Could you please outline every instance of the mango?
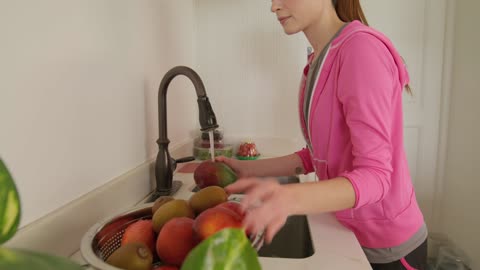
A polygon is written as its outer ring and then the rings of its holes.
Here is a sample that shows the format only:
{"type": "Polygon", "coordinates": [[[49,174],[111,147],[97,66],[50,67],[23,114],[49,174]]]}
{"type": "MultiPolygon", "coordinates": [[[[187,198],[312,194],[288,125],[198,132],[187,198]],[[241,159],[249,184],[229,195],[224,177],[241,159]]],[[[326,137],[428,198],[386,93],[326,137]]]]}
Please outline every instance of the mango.
{"type": "Polygon", "coordinates": [[[170,201],[169,201],[159,207],[152,217],[153,229],[155,232],[159,233],[165,223],[172,219],[176,217],[183,217],[194,218],[195,216],[193,211],[186,200],[175,199],[170,201]]]}
{"type": "Polygon", "coordinates": [[[154,214],[159,207],[164,204],[174,199],[172,196],[162,196],[158,198],[157,198],[154,203],[152,207],[152,214],[154,214]]]}
{"type": "Polygon", "coordinates": [[[206,239],[217,232],[226,228],[242,228],[242,219],[239,215],[232,211],[228,209],[219,207],[215,207],[206,210],[197,217],[194,222],[193,229],[198,237],[202,240],[206,239]]]}
{"type": "Polygon", "coordinates": [[[240,203],[239,202],[231,201],[226,201],[228,202],[224,202],[216,206],[216,207],[220,208],[224,208],[229,210],[232,211],[238,215],[243,219],[244,218],[246,213],[245,212],[241,207],[240,203]]]}
{"type": "Polygon", "coordinates": [[[189,200],[190,205],[197,215],[205,210],[216,206],[222,203],[227,201],[228,195],[222,187],[216,186],[209,186],[202,189],[191,196],[189,200]]]}
{"type": "Polygon", "coordinates": [[[172,265],[179,266],[182,264],[185,258],[192,249],[199,243],[193,230],[194,219],[182,217],[180,218],[174,218],[167,222],[162,228],[157,239],[156,247],[158,255],[162,262],[172,265]]]}
{"type": "Polygon", "coordinates": [[[221,162],[212,162],[211,160],[202,162],[195,170],[194,173],[194,179],[198,187],[202,189],[208,186],[219,186],[223,188],[237,180],[237,176],[235,172],[231,168],[225,164],[221,162]]]}

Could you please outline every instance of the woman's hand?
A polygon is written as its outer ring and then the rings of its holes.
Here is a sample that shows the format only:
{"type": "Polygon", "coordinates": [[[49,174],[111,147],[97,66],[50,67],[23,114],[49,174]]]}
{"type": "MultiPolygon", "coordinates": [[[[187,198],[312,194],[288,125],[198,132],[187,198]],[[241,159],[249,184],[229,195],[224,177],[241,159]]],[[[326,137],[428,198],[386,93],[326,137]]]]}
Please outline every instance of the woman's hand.
{"type": "Polygon", "coordinates": [[[243,224],[247,231],[253,233],[258,233],[265,229],[265,239],[267,243],[270,243],[275,235],[284,225],[288,216],[292,213],[292,209],[295,204],[294,198],[289,189],[288,185],[280,185],[275,178],[246,178],[239,180],[225,188],[228,193],[244,193],[245,195],[242,199],[241,204],[246,213],[243,224]]]}
{"type": "Polygon", "coordinates": [[[248,177],[251,175],[249,173],[248,162],[222,156],[219,156],[214,159],[218,162],[222,162],[224,163],[234,170],[238,177],[239,178],[243,178],[248,177]]]}

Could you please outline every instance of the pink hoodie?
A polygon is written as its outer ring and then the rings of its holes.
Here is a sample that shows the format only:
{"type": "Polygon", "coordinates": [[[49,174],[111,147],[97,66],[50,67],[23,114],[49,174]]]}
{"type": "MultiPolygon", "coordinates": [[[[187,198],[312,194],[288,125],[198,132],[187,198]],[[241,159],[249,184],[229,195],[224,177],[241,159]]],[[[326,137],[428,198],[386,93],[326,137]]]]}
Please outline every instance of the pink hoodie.
{"type": "Polygon", "coordinates": [[[341,177],[347,178],[354,187],[356,198],[354,208],[334,213],[343,225],[352,230],[363,247],[372,248],[385,248],[398,246],[414,235],[424,223],[423,216],[417,203],[404,150],[403,135],[402,90],[409,80],[409,76],[401,58],[389,39],[382,34],[355,20],[344,28],[340,34],[332,41],[322,64],[311,99],[308,128],[304,124],[303,107],[306,72],[305,70],[300,89],[299,102],[302,129],[306,138],[310,138],[312,149],[305,148],[296,153],[301,157],[306,173],[315,172],[320,180],[341,177]]]}

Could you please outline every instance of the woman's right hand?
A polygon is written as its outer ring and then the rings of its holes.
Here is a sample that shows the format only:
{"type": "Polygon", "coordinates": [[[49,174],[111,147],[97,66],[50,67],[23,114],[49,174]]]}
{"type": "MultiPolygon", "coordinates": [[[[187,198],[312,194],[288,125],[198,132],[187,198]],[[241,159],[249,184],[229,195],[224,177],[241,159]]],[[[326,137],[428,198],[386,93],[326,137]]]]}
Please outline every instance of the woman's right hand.
{"type": "Polygon", "coordinates": [[[239,178],[243,178],[252,176],[249,171],[248,161],[243,161],[232,158],[230,158],[223,156],[219,156],[214,158],[217,162],[221,162],[226,164],[228,166],[234,170],[238,177],[239,178]]]}

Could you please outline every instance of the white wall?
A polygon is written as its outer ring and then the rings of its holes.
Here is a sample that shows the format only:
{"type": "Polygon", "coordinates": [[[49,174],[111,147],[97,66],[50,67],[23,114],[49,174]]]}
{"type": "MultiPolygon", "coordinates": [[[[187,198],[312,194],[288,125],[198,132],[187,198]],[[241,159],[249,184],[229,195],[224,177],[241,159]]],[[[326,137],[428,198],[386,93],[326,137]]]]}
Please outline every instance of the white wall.
{"type": "MultiPolygon", "coordinates": [[[[301,74],[306,63],[306,51],[309,44],[302,33],[287,37],[278,21],[275,14],[270,12],[271,1],[246,0],[242,1],[208,0],[195,0],[196,21],[197,59],[198,68],[204,80],[216,114],[227,135],[244,136],[271,136],[302,139],[299,128],[297,106],[298,90],[301,74]]],[[[422,1],[422,8],[411,10],[411,6],[419,1],[409,0],[407,5],[394,0],[380,3],[368,0],[361,0],[367,14],[374,26],[387,34],[399,48],[408,62],[414,89],[419,85],[422,65],[423,34],[421,29],[411,27],[423,23],[425,5],[422,1]],[[403,16],[399,16],[399,11],[411,13],[412,20],[406,23],[403,16]]],[[[413,99],[406,95],[407,103],[415,103],[413,99]]]]}
{"type": "Polygon", "coordinates": [[[270,12],[271,1],[246,0],[240,1],[210,0],[195,0],[197,16],[196,27],[198,67],[204,79],[209,97],[219,122],[225,132],[225,136],[237,136],[247,139],[251,137],[273,137],[303,140],[300,132],[297,109],[298,88],[303,68],[306,63],[307,43],[302,34],[291,37],[285,35],[274,14],[270,12]]]}
{"type": "Polygon", "coordinates": [[[480,120],[480,108],[478,104],[480,97],[479,87],[480,83],[479,69],[480,57],[480,38],[477,27],[476,13],[480,8],[480,2],[475,0],[456,1],[455,28],[455,44],[450,109],[447,157],[445,172],[445,179],[442,208],[442,229],[453,241],[456,245],[465,250],[473,261],[472,269],[480,269],[480,238],[478,230],[480,226],[480,216],[478,208],[480,204],[480,177],[478,171],[480,160],[480,120]]]}
{"type": "MultiPolygon", "coordinates": [[[[146,0],[83,0],[71,1],[55,0],[33,1],[0,1],[0,156],[7,164],[15,178],[21,195],[23,212],[21,224],[25,225],[88,192],[144,162],[155,155],[157,149],[155,141],[158,137],[157,100],[157,89],[163,75],[174,65],[194,65],[194,52],[195,42],[193,34],[194,13],[192,1],[146,0]]],[[[173,145],[186,140],[197,123],[196,97],[192,86],[183,79],[174,81],[168,95],[169,135],[173,145]]]]}

